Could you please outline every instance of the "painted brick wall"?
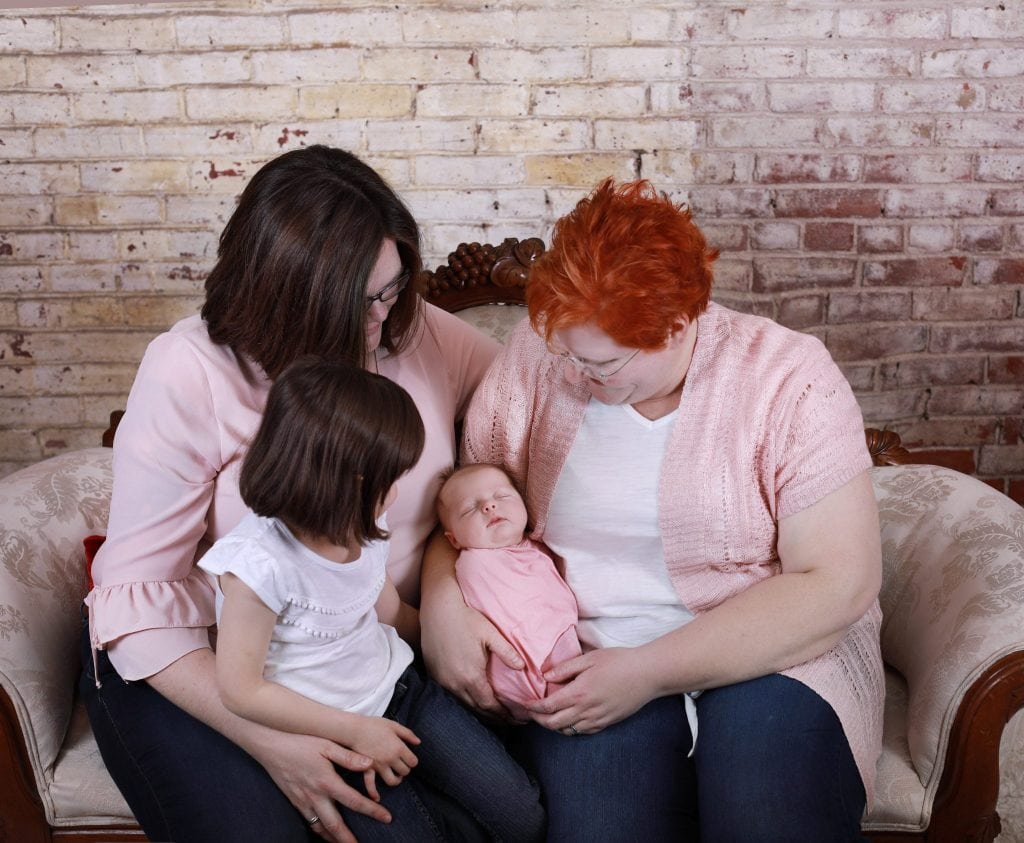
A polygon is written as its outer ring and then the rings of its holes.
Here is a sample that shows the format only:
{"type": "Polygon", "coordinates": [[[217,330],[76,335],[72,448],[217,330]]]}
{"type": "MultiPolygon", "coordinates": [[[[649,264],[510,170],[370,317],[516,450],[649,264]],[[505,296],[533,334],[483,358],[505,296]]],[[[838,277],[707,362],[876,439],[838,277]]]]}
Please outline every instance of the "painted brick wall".
{"type": "Polygon", "coordinates": [[[0,16],[0,473],[59,451],[96,443],[111,409],[122,406],[144,346],[154,334],[197,308],[220,230],[245,179],[274,154],[312,141],[344,146],[366,157],[393,182],[423,224],[428,263],[437,263],[457,242],[548,234],[553,220],[604,176],[645,176],[690,206],[722,254],[717,279],[717,300],[820,336],[842,364],[872,425],[891,427],[942,462],[973,473],[1024,500],[1024,10],[1019,0],[996,2],[641,2],[538,0],[522,3],[253,0],[25,9],[0,16]]]}

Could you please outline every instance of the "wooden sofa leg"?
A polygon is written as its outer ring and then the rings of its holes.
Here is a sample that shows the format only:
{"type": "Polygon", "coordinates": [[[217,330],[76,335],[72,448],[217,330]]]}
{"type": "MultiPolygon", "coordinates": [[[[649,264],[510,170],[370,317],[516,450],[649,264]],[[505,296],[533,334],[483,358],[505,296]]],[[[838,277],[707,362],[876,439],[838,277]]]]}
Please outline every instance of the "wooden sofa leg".
{"type": "Polygon", "coordinates": [[[6,692],[0,688],[0,791],[3,795],[0,805],[0,843],[51,843],[52,837],[43,807],[38,798],[26,749],[22,739],[16,711],[6,692]]]}

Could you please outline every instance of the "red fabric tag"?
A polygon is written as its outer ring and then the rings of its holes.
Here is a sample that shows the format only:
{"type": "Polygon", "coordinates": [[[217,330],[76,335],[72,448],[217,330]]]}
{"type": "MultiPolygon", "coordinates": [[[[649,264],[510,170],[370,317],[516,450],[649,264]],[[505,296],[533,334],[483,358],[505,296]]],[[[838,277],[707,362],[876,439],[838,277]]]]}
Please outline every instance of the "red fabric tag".
{"type": "Polygon", "coordinates": [[[83,538],[83,543],[85,550],[86,571],[89,590],[93,590],[94,584],[91,572],[92,564],[96,553],[105,540],[105,536],[101,535],[91,535],[83,538]]]}

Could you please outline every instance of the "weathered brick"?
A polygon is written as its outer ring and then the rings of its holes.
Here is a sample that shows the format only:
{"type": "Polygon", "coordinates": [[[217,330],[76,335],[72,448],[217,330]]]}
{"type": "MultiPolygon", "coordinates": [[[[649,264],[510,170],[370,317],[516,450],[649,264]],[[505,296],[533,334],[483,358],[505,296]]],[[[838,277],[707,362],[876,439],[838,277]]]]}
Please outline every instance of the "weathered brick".
{"type": "Polygon", "coordinates": [[[64,236],[59,232],[37,231],[39,232],[17,230],[7,234],[0,234],[0,260],[21,261],[42,261],[47,262],[61,259],[64,255],[65,243],[64,236]]]}
{"type": "Polygon", "coordinates": [[[941,10],[919,9],[840,9],[838,13],[838,22],[837,33],[841,38],[864,38],[873,40],[883,33],[886,39],[918,38],[941,39],[945,36],[948,23],[947,14],[941,10]]]}
{"type": "Polygon", "coordinates": [[[958,321],[999,320],[1013,318],[1016,301],[1016,292],[1011,290],[1001,291],[995,294],[990,290],[964,289],[945,290],[941,289],[917,289],[913,295],[913,318],[926,321],[958,321]]]}
{"type": "Polygon", "coordinates": [[[20,129],[14,128],[0,128],[0,149],[6,159],[33,159],[37,157],[35,153],[35,133],[29,129],[25,128],[20,129]]]}
{"type": "Polygon", "coordinates": [[[1024,178],[1024,152],[1016,153],[994,153],[981,151],[977,156],[975,170],[975,178],[980,181],[1009,182],[1020,183],[1024,178]]]}
{"type": "Polygon", "coordinates": [[[1013,355],[993,355],[988,358],[987,379],[989,383],[999,383],[1024,385],[1024,354],[1017,354],[1013,355]]]}
{"type": "Polygon", "coordinates": [[[453,156],[419,155],[414,162],[414,180],[417,185],[430,185],[451,186],[474,185],[484,183],[496,186],[522,184],[525,174],[522,157],[518,156],[453,156]]]}
{"type": "Polygon", "coordinates": [[[67,299],[23,299],[18,306],[20,327],[29,328],[69,328],[111,326],[125,324],[124,311],[120,300],[110,297],[97,297],[81,298],[67,299]]]}
{"type": "Polygon", "coordinates": [[[999,3],[994,6],[979,7],[962,9],[952,8],[951,13],[951,35],[955,38],[990,38],[1003,39],[1024,37],[1024,19],[1019,13],[1019,7],[1009,3],[999,3]]]}
{"type": "Polygon", "coordinates": [[[857,323],[877,321],[903,321],[910,319],[912,303],[910,292],[894,291],[858,292],[834,291],[829,294],[828,311],[828,322],[833,323],[857,323]]]}
{"type": "Polygon", "coordinates": [[[848,112],[872,112],[875,107],[875,87],[874,83],[844,81],[837,82],[801,81],[799,82],[773,82],[768,84],[768,94],[770,110],[774,112],[804,112],[823,113],[848,112]]]}
{"type": "Polygon", "coordinates": [[[631,12],[629,30],[630,40],[634,42],[652,41],[661,42],[667,41],[724,40],[726,35],[724,10],[710,8],[654,8],[646,7],[631,12]]]}
{"type": "Polygon", "coordinates": [[[918,153],[913,155],[903,154],[869,155],[864,157],[863,177],[866,182],[913,183],[917,184],[933,182],[940,183],[970,181],[972,176],[971,159],[969,155],[954,153],[936,155],[932,154],[927,155],[918,153]]]}
{"type": "Polygon", "coordinates": [[[785,137],[787,146],[808,146],[817,145],[820,139],[817,121],[813,118],[799,116],[747,117],[727,117],[713,117],[708,120],[710,137],[714,146],[728,147],[750,147],[761,148],[770,146],[776,143],[778,138],[785,137]]]}
{"type": "Polygon", "coordinates": [[[856,270],[856,260],[813,257],[775,258],[755,257],[753,263],[754,272],[752,288],[754,292],[777,292],[800,289],[812,289],[850,285],[853,281],[856,270]]]}
{"type": "Polygon", "coordinates": [[[752,227],[750,242],[754,248],[760,250],[796,250],[799,245],[800,230],[798,225],[794,223],[768,221],[755,223],[752,227]]]}
{"type": "Polygon", "coordinates": [[[448,85],[440,85],[423,88],[415,96],[416,114],[425,117],[453,116],[500,117],[519,117],[527,112],[529,101],[529,91],[525,86],[460,83],[455,83],[448,85]]]}
{"type": "Polygon", "coordinates": [[[759,182],[785,184],[783,183],[826,183],[859,181],[862,173],[862,160],[859,155],[847,154],[830,154],[824,155],[815,153],[801,154],[759,153],[756,157],[754,178],[759,182]]]}
{"type": "Polygon", "coordinates": [[[699,217],[721,219],[737,217],[762,218],[770,214],[770,192],[763,189],[742,188],[727,186],[696,186],[688,191],[688,204],[699,217]]]}
{"type": "Polygon", "coordinates": [[[39,291],[45,287],[47,276],[39,265],[35,263],[29,264],[17,264],[7,265],[0,260],[0,290],[7,294],[16,294],[39,291]]]}
{"type": "MultiPolygon", "coordinates": [[[[850,117],[831,117],[826,119],[820,137],[822,145],[861,148],[910,147],[927,147],[933,145],[936,133],[935,122],[931,117],[877,117],[859,115],[850,117]]],[[[961,144],[948,143],[949,147],[961,144]]]]}
{"type": "Polygon", "coordinates": [[[172,160],[122,160],[82,164],[81,169],[82,190],[111,194],[144,191],[164,192],[166,191],[177,192],[185,190],[188,185],[188,169],[184,162],[172,160]]]}
{"type": "Polygon", "coordinates": [[[814,223],[808,222],[804,230],[804,248],[811,251],[851,251],[854,244],[855,228],[853,224],[836,222],[820,223],[814,223]]]}
{"type": "Polygon", "coordinates": [[[825,305],[826,297],[822,295],[798,295],[779,298],[775,319],[782,325],[797,330],[823,325],[825,321],[825,305]]]}
{"type": "MultiPolygon", "coordinates": [[[[620,43],[623,35],[628,29],[630,18],[627,10],[608,7],[593,9],[582,7],[562,6],[554,19],[550,9],[520,8],[515,14],[514,31],[516,42],[528,47],[534,44],[549,45],[554,44],[595,45],[620,43]]],[[[507,33],[513,30],[505,27],[505,22],[498,13],[490,12],[481,16],[482,29],[487,32],[493,32],[498,43],[507,42],[507,33]]],[[[466,31],[467,40],[475,43],[480,40],[481,32],[466,31]]],[[[427,13],[427,17],[436,18],[435,14],[427,13]]]]}
{"type": "Polygon", "coordinates": [[[988,149],[1019,148],[1024,147],[1024,116],[994,114],[989,116],[982,115],[969,117],[940,117],[935,122],[934,141],[938,146],[947,147],[988,149]]]}
{"type": "Polygon", "coordinates": [[[842,325],[829,327],[826,336],[826,345],[836,360],[875,360],[898,355],[918,353],[925,350],[928,336],[928,328],[922,325],[842,325]]]}
{"type": "MultiPolygon", "coordinates": [[[[236,86],[229,88],[192,88],[184,90],[185,111],[190,121],[196,120],[214,122],[253,119],[271,119],[280,115],[295,115],[300,92],[303,97],[314,97],[323,88],[313,87],[297,90],[291,86],[254,86],[248,87],[236,86]]],[[[302,110],[302,116],[318,116],[302,110]]]]}
{"type": "Polygon", "coordinates": [[[591,50],[591,77],[596,80],[621,81],[650,81],[662,79],[676,79],[684,75],[689,55],[688,49],[681,47],[615,46],[617,47],[596,47],[591,50]]]}
{"type": "MultiPolygon", "coordinates": [[[[0,332],[0,360],[9,362],[64,363],[75,363],[84,359],[94,363],[138,363],[147,344],[155,334],[151,332],[123,331],[80,331],[71,332],[0,332]]],[[[66,418],[58,414],[51,414],[45,423],[52,423],[53,418],[66,418]]]]}
{"type": "MultiPolygon", "coordinates": [[[[596,114],[606,118],[636,116],[638,105],[644,102],[645,93],[643,85],[619,85],[613,86],[569,84],[534,88],[530,94],[530,115],[544,117],[591,117],[596,114]]],[[[525,110],[519,101],[517,96],[512,108],[505,113],[516,116],[523,114],[525,110]]]]}
{"type": "Polygon", "coordinates": [[[626,154],[604,154],[579,153],[570,155],[531,155],[526,158],[526,183],[531,185],[546,184],[575,185],[590,189],[606,177],[611,176],[619,180],[628,180],[636,177],[634,156],[626,154]]]}
{"type": "Polygon", "coordinates": [[[969,224],[964,223],[960,225],[958,248],[971,252],[998,251],[1002,250],[1005,240],[1003,228],[1000,224],[987,223],[969,224]]]}
{"type": "Polygon", "coordinates": [[[740,251],[748,248],[748,236],[747,227],[741,224],[726,224],[716,221],[701,221],[697,221],[701,230],[711,247],[719,250],[723,253],[740,251]]]}
{"type": "Polygon", "coordinates": [[[998,435],[997,425],[992,420],[965,418],[924,419],[899,425],[896,429],[906,447],[917,448],[941,445],[978,445],[995,443],[998,435]]]}
{"type": "Polygon", "coordinates": [[[141,156],[145,152],[140,129],[135,126],[92,126],[88,127],[40,127],[36,132],[37,159],[70,159],[108,158],[112,156],[141,156]]]}
{"type": "Polygon", "coordinates": [[[697,121],[651,119],[633,120],[594,120],[595,148],[600,149],[659,149],[690,148],[696,144],[701,132],[701,123],[697,121]]]}
{"type": "Polygon", "coordinates": [[[891,427],[900,420],[918,418],[924,411],[927,401],[927,392],[921,389],[916,390],[898,390],[875,393],[864,393],[856,395],[867,426],[886,428],[891,427]]]}
{"type": "MultiPolygon", "coordinates": [[[[481,63],[479,56],[468,47],[453,49],[378,49],[366,52],[362,57],[361,79],[375,82],[442,81],[467,81],[476,78],[477,65],[481,63]]],[[[282,52],[278,64],[286,66],[292,55],[292,51],[282,52]]],[[[355,58],[359,55],[355,49],[345,52],[355,58]]],[[[344,78],[359,78],[348,73],[344,78]]]]}
{"type": "Polygon", "coordinates": [[[0,428],[30,428],[42,426],[59,417],[69,422],[81,421],[81,406],[78,397],[57,397],[53,396],[39,397],[23,397],[11,398],[0,396],[0,428]]]}
{"type": "Polygon", "coordinates": [[[937,187],[903,188],[886,190],[884,205],[886,215],[893,218],[912,217],[932,217],[939,215],[947,217],[978,216],[984,214],[989,198],[989,190],[956,185],[955,187],[937,187]]]}
{"type": "Polygon", "coordinates": [[[28,14],[7,14],[0,17],[0,50],[7,52],[40,52],[53,50],[57,47],[59,39],[55,18],[45,17],[33,17],[28,14]]]}
{"type": "Polygon", "coordinates": [[[879,368],[880,382],[883,389],[905,388],[923,386],[964,384],[979,385],[983,383],[984,357],[941,357],[937,358],[917,357],[881,364],[879,368]]]}
{"type": "Polygon", "coordinates": [[[913,50],[896,48],[890,45],[885,47],[849,47],[842,49],[808,48],[807,53],[807,75],[811,77],[833,78],[894,77],[907,77],[912,75],[915,66],[916,54],[913,50]]]}
{"type": "Polygon", "coordinates": [[[857,243],[858,251],[865,253],[885,253],[898,252],[903,249],[904,235],[903,228],[897,225],[858,225],[857,230],[857,243]]]}
{"type": "Polygon", "coordinates": [[[52,213],[53,201],[50,197],[38,196],[5,196],[0,204],[0,225],[5,227],[38,226],[48,221],[52,213]]]}
{"type": "Polygon", "coordinates": [[[991,285],[1024,285],[1024,258],[1005,259],[985,258],[979,258],[975,263],[974,279],[976,284],[991,285]]]}
{"type": "Polygon", "coordinates": [[[937,258],[899,258],[890,260],[866,261],[863,265],[863,281],[866,286],[959,286],[963,284],[968,266],[967,258],[959,256],[937,258]]]}
{"type": "Polygon", "coordinates": [[[74,51],[104,51],[115,43],[120,50],[157,51],[173,51],[176,45],[175,36],[176,20],[170,16],[157,12],[150,16],[99,17],[68,15],[60,18],[60,34],[62,48],[74,51]]]}
{"type": "Polygon", "coordinates": [[[749,260],[736,260],[725,256],[716,261],[714,267],[715,289],[721,291],[748,291],[752,289],[753,283],[753,274],[751,265],[749,260]]]}
{"type": "MultiPolygon", "coordinates": [[[[126,278],[132,279],[142,276],[148,279],[148,270],[133,264],[100,264],[72,263],[52,266],[50,270],[51,280],[51,289],[55,292],[73,293],[116,290],[126,278]]],[[[115,248],[111,239],[111,250],[115,248]]]]}
{"type": "Polygon", "coordinates": [[[58,197],[55,204],[54,221],[61,225],[109,225],[155,223],[162,221],[162,202],[155,196],[130,196],[86,195],[78,196],[58,197]]]}
{"type": "Polygon", "coordinates": [[[951,49],[927,51],[921,55],[921,74],[925,77],[966,77],[985,78],[1024,76],[1024,53],[1018,50],[1009,50],[997,48],[983,48],[979,49],[951,49]]]}
{"type": "Polygon", "coordinates": [[[206,48],[275,46],[285,42],[285,21],[283,17],[270,15],[177,15],[174,21],[178,45],[187,48],[206,48]]]}
{"type": "MultiPolygon", "coordinates": [[[[257,126],[252,137],[252,152],[264,162],[285,151],[318,143],[334,146],[363,154],[363,131],[369,121],[354,117],[346,119],[280,121],[257,126]]],[[[401,131],[404,121],[397,123],[392,122],[390,131],[401,131]]]]}
{"type": "Polygon", "coordinates": [[[150,327],[164,331],[181,319],[198,313],[205,297],[199,295],[189,296],[164,296],[128,297],[123,300],[123,307],[127,323],[137,328],[150,327]]]}
{"type": "Polygon", "coordinates": [[[288,14],[286,23],[289,35],[288,42],[294,45],[306,46],[329,45],[364,47],[379,45],[397,45],[403,41],[403,22],[406,12],[398,7],[374,9],[337,9],[327,12],[301,13],[288,14]]]}
{"type": "Polygon", "coordinates": [[[162,87],[193,84],[198,80],[216,80],[220,85],[250,81],[252,74],[251,58],[247,52],[233,51],[220,52],[204,50],[196,53],[186,53],[182,52],[138,55],[134,59],[135,69],[140,83],[145,86],[162,87]]]}
{"type": "Polygon", "coordinates": [[[755,158],[752,154],[739,152],[693,151],[694,182],[704,184],[743,184],[752,181],[755,165],[755,158]]]}
{"type": "MultiPolygon", "coordinates": [[[[360,51],[349,48],[325,48],[300,51],[276,50],[254,53],[251,57],[252,81],[257,84],[284,85],[295,83],[335,83],[349,81],[357,81],[360,77],[360,51]]],[[[416,77],[408,76],[401,81],[406,82],[416,77]]]]}
{"type": "Polygon", "coordinates": [[[975,83],[964,81],[947,82],[935,81],[925,82],[903,82],[881,86],[880,97],[881,111],[888,113],[915,112],[958,112],[980,111],[985,108],[985,89],[975,83]]]}
{"type": "MultiPolygon", "coordinates": [[[[476,120],[420,119],[416,120],[386,121],[371,120],[366,122],[368,150],[375,152],[435,150],[446,152],[472,152],[476,144],[476,120]]],[[[507,123],[520,128],[525,132],[534,127],[533,122],[517,121],[507,121],[507,123]]],[[[512,150],[504,142],[489,145],[499,151],[508,152],[512,150]]],[[[485,129],[481,128],[481,152],[493,151],[482,140],[485,129]]],[[[548,148],[544,143],[538,142],[541,148],[548,148]]],[[[505,136],[500,134],[500,140],[505,141],[505,136]]]]}
{"type": "Polygon", "coordinates": [[[69,451],[98,446],[101,442],[103,430],[95,426],[45,428],[38,431],[37,438],[41,444],[41,458],[45,458],[69,451]]]}
{"type": "Polygon", "coordinates": [[[674,114],[720,112],[736,112],[747,113],[763,110],[767,99],[765,88],[762,82],[716,82],[689,81],[684,83],[674,82],[655,82],[650,85],[650,111],[655,114],[674,114]]]}
{"type": "MultiPolygon", "coordinates": [[[[118,122],[128,124],[176,119],[180,120],[182,116],[181,97],[178,91],[113,91],[95,92],[87,91],[72,95],[72,103],[75,119],[82,123],[95,123],[118,122]]],[[[192,96],[190,91],[186,96],[192,96]]]]}
{"type": "Polygon", "coordinates": [[[990,195],[988,211],[993,216],[1017,216],[1024,215],[1024,193],[1017,189],[1003,189],[995,188],[990,195]]]}
{"type": "Polygon", "coordinates": [[[853,188],[820,188],[822,189],[778,190],[775,195],[775,214],[780,217],[827,217],[831,218],[844,217],[878,217],[882,215],[883,201],[883,192],[875,189],[853,188]]]}
{"type": "Polygon", "coordinates": [[[729,35],[737,40],[812,39],[821,39],[830,38],[834,35],[833,24],[834,17],[831,9],[791,9],[774,6],[761,8],[749,6],[747,8],[728,10],[726,17],[726,28],[729,35]]]}
{"type": "Polygon", "coordinates": [[[71,95],[62,93],[28,93],[20,92],[16,94],[8,93],[0,94],[0,123],[28,125],[57,125],[69,122],[71,110],[71,95]]]}
{"type": "Polygon", "coordinates": [[[956,238],[956,231],[954,225],[932,224],[913,224],[908,227],[908,235],[907,242],[910,250],[935,253],[952,251],[955,246],[956,238]]]}
{"type": "Polygon", "coordinates": [[[928,414],[934,416],[986,416],[1006,414],[1019,414],[1024,412],[1024,394],[1018,389],[1007,388],[996,386],[961,386],[937,386],[932,388],[928,403],[928,414]]]}
{"type": "Polygon", "coordinates": [[[92,53],[88,55],[70,56],[28,56],[26,60],[27,80],[29,87],[41,89],[49,88],[68,90],[90,90],[96,87],[109,88],[135,87],[136,83],[135,67],[131,56],[119,55],[105,55],[92,53]]]}
{"type": "MultiPolygon", "coordinates": [[[[144,145],[147,158],[179,158],[183,156],[203,157],[248,154],[253,150],[254,143],[251,126],[242,124],[220,124],[216,125],[188,125],[146,126],[143,130],[144,145]]],[[[187,167],[182,166],[182,170],[187,171],[187,167]]],[[[137,171],[131,170],[132,175],[137,171]]]]}
{"type": "Polygon", "coordinates": [[[1001,82],[988,85],[988,108],[992,111],[1024,111],[1024,83],[1018,82],[1001,82]]]}
{"type": "Polygon", "coordinates": [[[855,392],[869,392],[874,390],[875,373],[876,367],[871,364],[843,363],[838,365],[844,377],[855,392]]]}
{"type": "Polygon", "coordinates": [[[721,79],[738,79],[757,78],[772,79],[798,77],[802,72],[803,50],[795,47],[770,47],[715,45],[694,47],[691,60],[691,74],[696,78],[721,79]]]}
{"type": "Polygon", "coordinates": [[[929,351],[934,354],[974,352],[1017,353],[1024,345],[1024,324],[984,324],[980,325],[932,326],[929,344],[929,351]]]}

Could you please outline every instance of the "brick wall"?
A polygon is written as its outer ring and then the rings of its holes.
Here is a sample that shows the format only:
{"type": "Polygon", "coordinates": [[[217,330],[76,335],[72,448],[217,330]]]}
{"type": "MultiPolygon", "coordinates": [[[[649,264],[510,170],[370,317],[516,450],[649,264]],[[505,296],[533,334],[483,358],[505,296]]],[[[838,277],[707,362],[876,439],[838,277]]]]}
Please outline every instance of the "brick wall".
{"type": "Polygon", "coordinates": [[[822,338],[846,370],[870,424],[891,427],[939,461],[975,473],[1024,500],[1024,14],[1019,1],[967,2],[633,2],[538,0],[531,2],[298,2],[294,0],[225,1],[7,10],[0,22],[0,473],[59,451],[96,443],[110,409],[121,406],[148,339],[198,306],[221,227],[247,177],[273,154],[314,141],[347,147],[364,156],[393,182],[423,224],[427,261],[436,264],[459,241],[548,234],[552,221],[603,176],[645,176],[690,206],[721,250],[716,297],[725,304],[766,314],[822,338]]]}

